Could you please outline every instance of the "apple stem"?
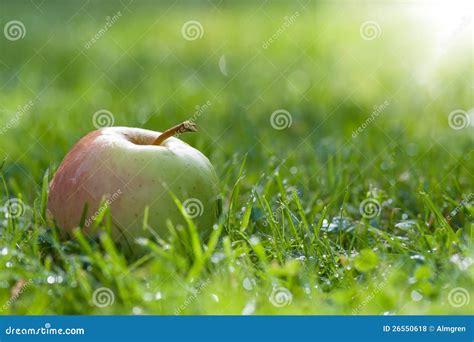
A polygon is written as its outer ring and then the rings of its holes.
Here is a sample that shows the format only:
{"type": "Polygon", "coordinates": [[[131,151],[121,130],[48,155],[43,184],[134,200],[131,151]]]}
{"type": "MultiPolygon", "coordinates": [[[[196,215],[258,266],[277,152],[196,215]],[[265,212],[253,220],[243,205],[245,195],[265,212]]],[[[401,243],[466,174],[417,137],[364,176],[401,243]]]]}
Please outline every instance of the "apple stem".
{"type": "Polygon", "coordinates": [[[197,132],[197,126],[195,122],[188,120],[185,121],[175,126],[170,128],[165,131],[155,139],[152,145],[161,145],[165,140],[174,135],[183,133],[188,132],[197,132]]]}

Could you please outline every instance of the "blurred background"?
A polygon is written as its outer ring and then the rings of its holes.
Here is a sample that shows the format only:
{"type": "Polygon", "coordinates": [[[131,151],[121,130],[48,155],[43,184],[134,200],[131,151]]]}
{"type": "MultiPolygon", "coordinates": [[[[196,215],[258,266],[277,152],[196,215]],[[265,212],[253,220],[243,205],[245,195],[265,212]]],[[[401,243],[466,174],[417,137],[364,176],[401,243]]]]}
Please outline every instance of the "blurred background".
{"type": "Polygon", "coordinates": [[[388,156],[383,165],[376,165],[377,173],[404,163],[387,149],[388,145],[406,140],[404,157],[423,161],[423,153],[434,170],[437,164],[458,158],[472,142],[473,66],[472,2],[451,1],[379,1],[375,2],[329,1],[264,2],[200,1],[32,1],[2,1],[0,15],[4,35],[0,40],[0,117],[2,124],[0,151],[11,186],[28,196],[49,166],[55,167],[75,141],[98,126],[119,125],[161,130],[190,117],[195,117],[202,133],[182,138],[205,152],[213,162],[223,166],[236,155],[248,154],[248,167],[257,175],[264,159],[274,155],[304,169],[308,159],[326,159],[328,154],[352,144],[351,152],[367,158],[381,154],[388,156]],[[270,123],[271,114],[280,109],[290,113],[291,129],[275,130],[270,123]],[[463,129],[451,129],[447,115],[460,109],[459,119],[463,129]],[[353,132],[371,117],[370,128],[353,136],[353,132]],[[429,151],[433,147],[439,152],[437,160],[430,159],[429,151]],[[97,111],[106,115],[98,121],[97,111]]]}
{"type": "Polygon", "coordinates": [[[101,249],[96,247],[91,258],[73,242],[60,242],[40,216],[45,212],[47,182],[71,146],[90,131],[107,126],[130,126],[162,131],[188,118],[197,122],[200,132],[180,137],[209,157],[219,175],[227,224],[222,237],[228,244],[228,251],[219,246],[207,265],[214,285],[209,285],[209,300],[197,301],[185,313],[242,313],[255,311],[254,293],[240,284],[254,276],[264,283],[255,291],[260,313],[458,313],[456,305],[446,305],[446,292],[453,287],[472,290],[472,252],[468,240],[472,238],[474,117],[473,1],[161,1],[82,1],[0,1],[0,155],[4,179],[2,204],[10,197],[19,198],[27,208],[18,221],[2,220],[2,267],[0,283],[2,303],[10,298],[10,291],[22,278],[36,281],[21,301],[27,305],[10,308],[15,313],[80,313],[101,312],[87,304],[98,285],[116,289],[117,303],[108,313],[139,313],[141,304],[146,313],[170,313],[183,302],[189,288],[181,260],[193,257],[179,251],[164,261],[153,254],[146,266],[127,269],[129,264],[102,262],[101,249]],[[268,303],[268,293],[278,277],[293,292],[295,303],[284,312],[268,303]],[[393,279],[362,312],[354,298],[372,298],[380,280],[371,273],[379,264],[381,279],[392,273],[393,279]],[[301,242],[287,217],[304,217],[317,238],[301,242]],[[248,240],[258,236],[269,260],[264,273],[248,240]],[[366,218],[359,208],[366,199],[374,199],[380,206],[376,217],[366,218]],[[278,227],[286,236],[276,244],[267,214],[283,219],[278,227]],[[296,190],[302,205],[291,203],[283,210],[282,200],[296,190]],[[23,244],[23,230],[37,234],[28,244],[23,244]],[[254,199],[257,192],[268,202],[267,209],[254,199]],[[125,272],[128,281],[119,282],[125,272]],[[156,301],[149,301],[153,289],[156,301]]]}

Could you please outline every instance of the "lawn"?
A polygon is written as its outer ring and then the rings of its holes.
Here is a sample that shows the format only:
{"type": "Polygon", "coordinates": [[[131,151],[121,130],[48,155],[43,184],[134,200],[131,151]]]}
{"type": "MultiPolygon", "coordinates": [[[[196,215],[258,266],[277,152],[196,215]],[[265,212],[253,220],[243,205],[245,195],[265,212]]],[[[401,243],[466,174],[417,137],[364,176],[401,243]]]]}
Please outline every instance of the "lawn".
{"type": "Polygon", "coordinates": [[[440,6],[425,3],[379,2],[233,2],[228,1],[160,2],[124,0],[120,2],[59,2],[18,1],[0,4],[0,108],[1,206],[0,219],[0,312],[8,314],[468,314],[473,300],[474,172],[474,75],[471,19],[440,6]],[[110,237],[110,211],[97,219],[102,232],[98,237],[85,234],[78,228],[73,239],[62,238],[47,210],[48,185],[63,158],[78,139],[98,127],[111,125],[137,127],[161,131],[191,117],[198,124],[200,132],[179,137],[208,156],[218,175],[223,211],[211,234],[195,244],[189,242],[197,235],[191,226],[170,228],[171,234],[134,240],[132,253],[110,237]],[[8,32],[6,25],[15,19],[16,28],[8,32]]]}

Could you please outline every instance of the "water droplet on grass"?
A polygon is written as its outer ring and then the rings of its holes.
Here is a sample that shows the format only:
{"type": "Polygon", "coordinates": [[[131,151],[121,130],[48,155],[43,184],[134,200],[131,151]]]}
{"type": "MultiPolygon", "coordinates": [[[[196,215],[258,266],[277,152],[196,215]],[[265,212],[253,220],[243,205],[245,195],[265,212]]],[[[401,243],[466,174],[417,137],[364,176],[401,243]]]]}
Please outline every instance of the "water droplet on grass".
{"type": "Polygon", "coordinates": [[[256,301],[253,299],[246,303],[246,304],[242,311],[242,315],[251,315],[255,312],[256,308],[256,301]]]}
{"type": "Polygon", "coordinates": [[[413,301],[421,301],[423,299],[423,295],[417,291],[415,290],[414,289],[411,293],[411,297],[413,301]]]}
{"type": "Polygon", "coordinates": [[[254,246],[260,243],[260,239],[256,236],[255,235],[251,236],[249,240],[251,245],[254,246]]]}
{"type": "Polygon", "coordinates": [[[354,230],[355,226],[351,218],[336,216],[338,217],[333,217],[332,221],[328,224],[327,220],[323,220],[323,223],[321,229],[324,232],[333,233],[346,232],[350,232],[354,230]]]}
{"type": "Polygon", "coordinates": [[[410,256],[410,259],[418,261],[423,262],[425,261],[425,257],[422,255],[417,254],[410,256]]]}
{"type": "Polygon", "coordinates": [[[311,294],[311,289],[309,284],[306,284],[304,287],[304,291],[307,295],[311,294]]]}
{"type": "Polygon", "coordinates": [[[141,315],[143,313],[143,309],[139,307],[133,307],[132,312],[135,315],[141,315]]]}
{"type": "Polygon", "coordinates": [[[404,220],[406,221],[402,221],[395,224],[395,228],[396,227],[400,229],[410,229],[416,225],[416,221],[414,220],[404,220]]]}
{"type": "Polygon", "coordinates": [[[214,263],[219,263],[220,261],[224,260],[225,256],[225,254],[220,252],[218,252],[214,253],[211,257],[211,262],[214,263]]]}
{"type": "Polygon", "coordinates": [[[149,240],[145,238],[137,238],[136,241],[137,244],[141,246],[147,246],[148,244],[148,242],[149,240]]]}
{"type": "Polygon", "coordinates": [[[251,291],[256,284],[256,283],[255,279],[250,278],[247,277],[243,279],[243,284],[242,284],[245,290],[250,291],[251,291]]]}
{"type": "MultiPolygon", "coordinates": [[[[306,260],[306,256],[302,255],[301,256],[294,258],[297,260],[303,262],[306,260]]],[[[301,247],[303,247],[302,245],[301,247]]]]}
{"type": "Polygon", "coordinates": [[[473,259],[469,257],[464,257],[458,254],[455,254],[450,257],[450,261],[454,264],[458,266],[458,267],[461,271],[465,271],[474,263],[474,259],[473,259]]]}

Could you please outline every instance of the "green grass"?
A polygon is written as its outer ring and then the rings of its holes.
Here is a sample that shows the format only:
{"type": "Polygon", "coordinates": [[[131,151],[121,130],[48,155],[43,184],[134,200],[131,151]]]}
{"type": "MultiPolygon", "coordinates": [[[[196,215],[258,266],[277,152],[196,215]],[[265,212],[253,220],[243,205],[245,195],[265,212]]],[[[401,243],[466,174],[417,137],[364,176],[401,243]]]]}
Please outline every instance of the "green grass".
{"type": "MultiPolygon", "coordinates": [[[[359,5],[303,2],[294,5],[204,2],[194,5],[174,1],[157,6],[140,0],[124,5],[90,3],[42,4],[38,10],[31,1],[1,4],[0,23],[20,19],[27,29],[25,38],[13,42],[0,37],[0,116],[3,128],[20,108],[32,101],[31,108],[0,136],[0,155],[2,159],[2,203],[20,198],[24,211],[18,218],[6,217],[0,220],[0,306],[3,314],[367,314],[469,314],[468,305],[450,305],[449,295],[454,288],[462,288],[473,299],[473,178],[474,164],[472,127],[455,130],[448,125],[448,114],[456,109],[467,110],[473,107],[473,48],[462,44],[472,35],[472,26],[458,28],[442,52],[437,51],[432,28],[397,3],[359,5]],[[74,240],[64,241],[46,214],[47,185],[63,157],[79,138],[94,129],[92,117],[97,110],[106,109],[114,114],[115,124],[161,130],[195,115],[196,106],[212,103],[197,119],[201,133],[181,137],[208,156],[218,172],[224,211],[210,238],[191,244],[196,235],[192,226],[177,228],[159,239],[138,239],[134,258],[128,255],[104,232],[96,240],[77,231],[74,240]],[[181,35],[182,24],[197,19],[204,27],[203,38],[187,42],[181,35]],[[281,108],[291,113],[292,126],[277,131],[270,123],[271,114],[281,108]],[[379,38],[364,41],[359,32],[360,24],[375,19],[382,29],[379,38]],[[122,17],[87,50],[83,45],[104,26],[106,16],[112,16],[121,10],[122,17]],[[114,304],[102,307],[93,304],[93,292],[103,286],[114,293],[114,304]],[[359,207],[368,198],[380,209],[370,218],[362,217],[359,207]],[[297,11],[296,19],[265,49],[262,45],[297,11]],[[386,100],[387,104],[354,139],[353,134],[386,100]]],[[[106,215],[100,226],[110,229],[106,215]]]]}

